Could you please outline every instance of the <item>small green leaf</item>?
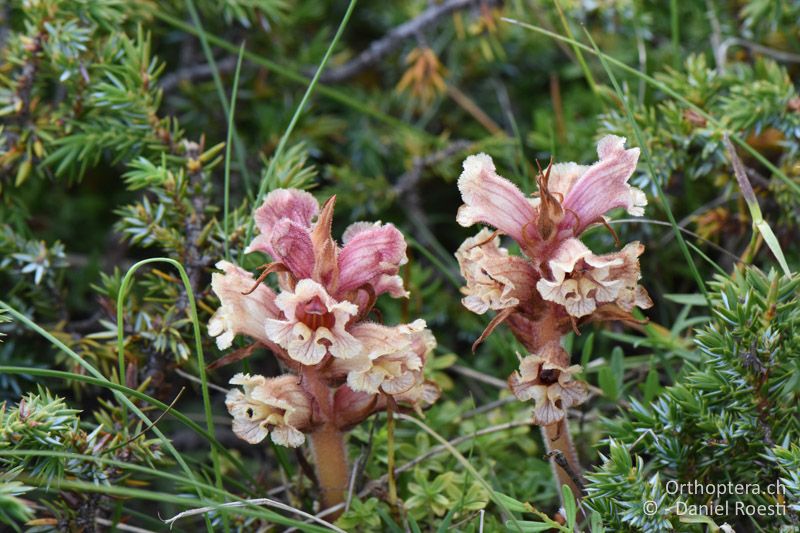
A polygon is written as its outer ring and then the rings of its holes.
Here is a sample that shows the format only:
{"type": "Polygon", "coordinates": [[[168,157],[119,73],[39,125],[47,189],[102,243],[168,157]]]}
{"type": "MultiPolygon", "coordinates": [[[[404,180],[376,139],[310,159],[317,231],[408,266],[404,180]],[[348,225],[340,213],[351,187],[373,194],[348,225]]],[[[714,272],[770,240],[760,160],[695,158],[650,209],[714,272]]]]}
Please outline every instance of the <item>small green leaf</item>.
{"type": "Polygon", "coordinates": [[[567,522],[567,526],[570,530],[574,530],[577,516],[577,508],[574,496],[568,485],[564,484],[562,487],[562,494],[567,522]]]}
{"type": "Polygon", "coordinates": [[[610,400],[614,401],[619,398],[619,388],[617,387],[617,383],[611,370],[609,367],[603,367],[599,370],[598,377],[598,384],[604,393],[610,400]]]}
{"type": "Polygon", "coordinates": [[[763,220],[754,223],[756,227],[763,237],[765,242],[779,263],[785,275],[791,277],[791,271],[786,260],[779,243],[770,226],[763,220]]]}
{"type": "Polygon", "coordinates": [[[663,294],[664,298],[668,300],[682,305],[703,306],[707,306],[707,301],[702,294],[691,293],[693,294],[663,294]]]}
{"type": "Polygon", "coordinates": [[[590,529],[591,533],[605,533],[605,528],[602,522],[602,519],[599,513],[592,513],[590,520],[590,529]]]}
{"type": "Polygon", "coordinates": [[[651,402],[660,391],[659,374],[655,367],[652,365],[648,372],[644,385],[643,398],[645,403],[651,402]]]}
{"type": "Polygon", "coordinates": [[[587,367],[590,360],[593,352],[594,342],[594,331],[587,336],[587,337],[583,345],[581,353],[581,365],[584,369],[587,367]]]}
{"type": "Polygon", "coordinates": [[[612,350],[610,367],[618,385],[622,385],[624,378],[624,354],[622,348],[617,346],[612,350]]]}
{"type": "Polygon", "coordinates": [[[495,495],[507,508],[509,511],[518,512],[527,512],[527,508],[525,504],[507,495],[497,492],[496,491],[495,495]]]}
{"type": "MultiPolygon", "coordinates": [[[[516,522],[523,533],[533,532],[548,531],[553,529],[553,525],[545,522],[523,521],[516,522]]],[[[513,522],[509,521],[506,521],[505,526],[510,529],[513,525],[513,522]]]]}

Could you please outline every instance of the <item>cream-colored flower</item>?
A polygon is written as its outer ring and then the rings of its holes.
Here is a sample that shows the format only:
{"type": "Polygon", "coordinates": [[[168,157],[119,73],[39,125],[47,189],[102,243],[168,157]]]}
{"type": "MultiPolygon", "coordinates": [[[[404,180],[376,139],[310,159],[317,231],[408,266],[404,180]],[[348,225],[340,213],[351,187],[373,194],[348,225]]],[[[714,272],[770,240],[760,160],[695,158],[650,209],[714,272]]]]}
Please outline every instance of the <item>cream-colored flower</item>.
{"type": "Polygon", "coordinates": [[[303,279],[298,282],[293,292],[288,290],[282,291],[275,300],[277,306],[283,313],[286,319],[267,319],[265,326],[266,334],[269,339],[286,349],[289,357],[305,365],[316,365],[329,353],[335,358],[347,359],[358,355],[362,350],[362,344],[350,333],[345,329],[349,321],[358,311],[358,307],[347,301],[338,302],[331,297],[322,285],[310,279],[303,279]]]}
{"type": "Polygon", "coordinates": [[[597,256],[578,239],[568,239],[562,243],[548,262],[551,279],[543,278],[538,281],[536,286],[543,299],[562,305],[571,316],[578,318],[591,314],[600,304],[615,303],[625,310],[630,311],[633,307],[648,308],[653,304],[646,292],[637,282],[641,278],[638,257],[645,248],[638,242],[629,243],[619,252],[597,256]]]}
{"type": "Polygon", "coordinates": [[[267,319],[279,316],[279,311],[274,302],[276,297],[273,291],[261,283],[251,294],[243,295],[252,288],[256,281],[249,272],[226,261],[220,261],[215,266],[224,272],[212,274],[212,289],[222,303],[208,322],[208,334],[216,338],[217,347],[222,350],[230,347],[236,334],[245,334],[257,340],[265,338],[264,325],[267,319]]]}
{"type": "Polygon", "coordinates": [[[555,423],[563,419],[568,408],[583,403],[587,396],[586,385],[582,382],[574,380],[573,375],[581,371],[580,365],[568,366],[568,356],[558,343],[550,343],[543,348],[541,353],[529,355],[521,359],[519,370],[509,377],[509,387],[520,401],[535,400],[534,423],[543,426],[555,423]]]}
{"type": "Polygon", "coordinates": [[[426,329],[425,321],[420,319],[410,324],[391,327],[373,323],[361,323],[352,328],[353,335],[362,343],[364,350],[361,357],[340,363],[347,371],[347,384],[353,391],[372,393],[382,392],[391,395],[399,395],[407,392],[422,382],[422,373],[427,353],[435,347],[435,340],[430,331],[426,329]]]}
{"type": "Polygon", "coordinates": [[[251,444],[260,443],[268,434],[276,444],[290,447],[297,447],[303,444],[305,440],[304,431],[311,427],[312,407],[311,400],[300,384],[299,377],[291,375],[284,375],[274,378],[266,378],[260,375],[251,375],[239,373],[230,380],[231,385],[243,385],[243,391],[237,388],[229,391],[226,398],[226,406],[233,419],[233,431],[237,436],[251,444]]]}
{"type": "Polygon", "coordinates": [[[499,310],[519,305],[520,301],[530,297],[537,277],[529,262],[523,257],[509,255],[508,250],[500,246],[500,237],[491,238],[492,232],[484,227],[476,236],[466,239],[456,252],[455,256],[459,264],[462,276],[466,279],[467,285],[461,289],[465,297],[461,300],[466,308],[478,314],[484,314],[488,309],[499,310]]]}
{"type": "Polygon", "coordinates": [[[406,392],[393,396],[398,403],[408,405],[412,407],[418,415],[422,416],[422,410],[434,404],[439,398],[441,394],[441,390],[435,382],[428,380],[422,380],[406,392]]]}

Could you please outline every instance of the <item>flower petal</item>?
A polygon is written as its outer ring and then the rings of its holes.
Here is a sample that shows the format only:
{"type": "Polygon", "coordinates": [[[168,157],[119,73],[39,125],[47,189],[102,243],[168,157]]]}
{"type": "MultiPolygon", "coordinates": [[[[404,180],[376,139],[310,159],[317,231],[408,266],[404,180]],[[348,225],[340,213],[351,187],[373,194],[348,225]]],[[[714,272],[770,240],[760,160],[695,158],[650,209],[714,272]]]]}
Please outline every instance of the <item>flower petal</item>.
{"type": "Polygon", "coordinates": [[[422,371],[427,353],[435,346],[435,340],[426,327],[425,320],[417,320],[413,323],[391,327],[373,323],[360,323],[352,327],[352,334],[363,344],[363,352],[369,360],[369,364],[350,369],[347,376],[347,382],[350,388],[356,391],[375,393],[382,391],[387,394],[394,395],[405,393],[422,381],[422,371]]]}
{"type": "Polygon", "coordinates": [[[535,220],[535,209],[516,185],[496,173],[494,164],[490,156],[482,153],[470,156],[463,163],[463,171],[457,182],[464,204],[458,209],[457,222],[461,225],[467,227],[479,222],[495,227],[523,245],[530,239],[534,232],[525,229],[535,220]]]}
{"type": "Polygon", "coordinates": [[[252,293],[245,295],[241,293],[251,290],[256,281],[250,273],[226,261],[219,261],[216,266],[223,273],[212,273],[212,291],[220,298],[221,304],[208,323],[208,334],[215,337],[219,349],[229,348],[236,334],[245,334],[257,340],[261,340],[265,337],[263,327],[268,319],[279,316],[280,312],[275,303],[276,296],[272,290],[262,283],[252,293]]]}
{"type": "MultiPolygon", "coordinates": [[[[382,225],[377,223],[368,227],[360,222],[356,227],[345,231],[345,243],[338,256],[339,274],[338,295],[357,289],[366,284],[371,284],[375,290],[380,282],[386,275],[390,277],[396,275],[400,266],[407,262],[406,251],[406,243],[402,234],[391,224],[382,225]]],[[[384,283],[381,287],[384,291],[387,287],[384,283]]],[[[381,294],[376,290],[376,295],[381,294]]]]}
{"type": "Polygon", "coordinates": [[[484,228],[476,236],[466,239],[455,254],[463,277],[467,280],[467,286],[461,289],[465,296],[461,301],[466,308],[477,314],[484,314],[488,309],[499,310],[516,306],[533,296],[537,275],[528,261],[522,257],[509,255],[508,250],[499,246],[500,240],[496,237],[490,239],[491,232],[484,228]]]}
{"type": "Polygon", "coordinates": [[[305,435],[300,431],[290,426],[279,426],[274,428],[271,434],[271,438],[274,443],[280,445],[293,448],[296,448],[302,445],[305,441],[305,435]]]}
{"type": "Polygon", "coordinates": [[[273,256],[271,245],[272,239],[272,234],[276,224],[283,219],[287,219],[304,228],[310,228],[312,219],[319,213],[319,204],[310,193],[295,189],[276,189],[267,195],[262,205],[254,212],[255,222],[261,233],[253,241],[247,248],[245,252],[261,251],[273,256]]]}
{"type": "Polygon", "coordinates": [[[293,375],[284,375],[269,379],[259,375],[240,374],[231,378],[231,384],[242,385],[244,390],[231,389],[226,396],[226,406],[233,417],[233,430],[236,435],[252,444],[259,443],[272,431],[272,441],[287,446],[299,446],[305,440],[301,430],[311,429],[312,408],[311,399],[302,387],[299,378],[293,375]]]}
{"type": "Polygon", "coordinates": [[[310,234],[316,258],[314,268],[313,279],[327,287],[334,283],[338,276],[338,270],[337,255],[339,250],[332,236],[332,222],[336,197],[332,196],[323,205],[316,222],[310,234]]]}
{"type": "Polygon", "coordinates": [[[564,411],[556,406],[553,402],[545,400],[547,401],[542,401],[537,404],[534,410],[533,419],[534,424],[542,426],[547,426],[558,422],[564,418],[564,411]]]}
{"type": "Polygon", "coordinates": [[[312,330],[302,323],[295,324],[292,332],[294,336],[288,342],[286,348],[289,355],[292,359],[304,365],[312,366],[317,364],[324,358],[328,351],[327,345],[323,342],[325,335],[319,335],[320,330],[312,330]]]}
{"type": "Polygon", "coordinates": [[[292,273],[297,278],[310,278],[314,270],[315,260],[314,250],[308,230],[296,222],[289,219],[282,219],[276,223],[273,229],[271,241],[272,256],[274,260],[283,263],[292,273]]]}
{"type": "Polygon", "coordinates": [[[319,213],[319,205],[316,199],[308,192],[295,189],[276,189],[267,195],[263,204],[255,212],[255,221],[260,231],[264,233],[269,233],[277,222],[282,219],[288,219],[303,227],[310,228],[312,219],[319,213]]]}
{"type": "Polygon", "coordinates": [[[293,290],[284,290],[277,296],[275,303],[286,319],[270,319],[265,322],[265,331],[270,340],[287,350],[289,357],[305,365],[317,365],[328,353],[337,358],[355,357],[362,349],[361,343],[345,329],[349,321],[358,311],[358,307],[347,300],[338,302],[329,295],[323,286],[311,279],[301,279],[293,290]]]}
{"type": "Polygon", "coordinates": [[[599,161],[591,166],[576,180],[564,199],[563,206],[567,212],[572,212],[573,216],[565,216],[561,226],[572,225],[574,235],[580,235],[589,225],[598,221],[605,213],[614,208],[623,207],[633,216],[642,216],[646,198],[642,191],[630,186],[628,182],[636,167],[639,155],[639,148],[624,149],[625,138],[609,135],[598,141],[598,151],[599,161]]]}

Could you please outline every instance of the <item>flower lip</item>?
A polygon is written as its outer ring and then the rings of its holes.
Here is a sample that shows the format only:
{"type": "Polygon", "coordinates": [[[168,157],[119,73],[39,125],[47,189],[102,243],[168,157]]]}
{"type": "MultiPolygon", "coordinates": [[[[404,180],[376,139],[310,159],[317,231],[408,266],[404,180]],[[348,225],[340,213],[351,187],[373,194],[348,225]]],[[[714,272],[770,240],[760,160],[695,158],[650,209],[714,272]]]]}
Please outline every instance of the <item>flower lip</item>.
{"type": "Polygon", "coordinates": [[[558,382],[559,376],[559,371],[554,368],[543,368],[539,374],[539,380],[542,384],[549,385],[558,382]]]}
{"type": "Polygon", "coordinates": [[[331,297],[322,285],[310,279],[303,279],[298,282],[293,291],[283,291],[276,299],[275,303],[282,312],[285,319],[266,319],[265,328],[268,338],[286,350],[290,358],[305,365],[317,365],[329,352],[333,357],[346,359],[357,356],[362,348],[361,343],[346,330],[351,318],[357,314],[358,307],[349,301],[338,301],[331,297]]]}
{"type": "Polygon", "coordinates": [[[318,296],[316,296],[311,299],[297,306],[295,310],[295,317],[313,330],[323,327],[330,329],[334,326],[336,319],[334,314],[330,312],[318,296]]]}

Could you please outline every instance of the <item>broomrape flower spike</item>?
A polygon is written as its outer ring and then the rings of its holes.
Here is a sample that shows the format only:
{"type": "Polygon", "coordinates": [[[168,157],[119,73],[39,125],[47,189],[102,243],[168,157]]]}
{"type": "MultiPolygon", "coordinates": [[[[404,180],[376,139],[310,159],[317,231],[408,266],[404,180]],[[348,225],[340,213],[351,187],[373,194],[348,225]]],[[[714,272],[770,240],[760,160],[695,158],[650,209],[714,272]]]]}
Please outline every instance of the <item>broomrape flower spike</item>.
{"type": "MultiPolygon", "coordinates": [[[[569,364],[569,356],[559,344],[563,335],[590,321],[616,320],[637,322],[631,314],[634,308],[650,308],[653,302],[640,284],[639,258],[645,249],[640,242],[629,243],[617,252],[597,255],[580,240],[586,229],[599,223],[608,227],[607,214],[618,207],[624,209],[632,216],[642,216],[647,202],[645,193],[627,183],[638,164],[639,148],[625,149],[625,138],[610,135],[601,139],[597,145],[598,161],[588,166],[570,162],[549,165],[537,175],[538,195],[527,198],[515,184],[498,174],[491,157],[485,154],[472,155],[465,160],[458,184],[464,204],[458,209],[457,222],[466,227],[481,223],[495,229],[482,228],[476,236],[466,239],[455,254],[466,284],[462,289],[464,306],[480,315],[492,310],[498,312],[478,340],[476,346],[503,322],[507,324],[529,353],[520,359],[520,368],[509,379],[509,387],[520,400],[534,400],[533,422],[542,426],[547,446],[563,452],[574,472],[580,471],[564,419],[568,408],[586,401],[586,385],[575,378],[582,368],[569,364]],[[501,245],[501,236],[512,238],[519,246],[522,255],[513,255],[501,245]]],[[[569,484],[575,494],[580,492],[564,470],[555,470],[560,482],[569,484]]]]}
{"type": "MultiPolygon", "coordinates": [[[[340,504],[349,480],[343,434],[373,413],[386,408],[389,402],[418,412],[438,399],[439,389],[422,377],[426,359],[436,342],[423,320],[391,327],[368,320],[378,297],[385,294],[395,298],[408,297],[398,270],[407,260],[405,238],[392,224],[358,222],[345,229],[341,246],[334,241],[331,232],[335,196],[321,206],[311,194],[300,190],[282,189],[271,192],[254,214],[259,233],[245,251],[266,253],[272,261],[263,265],[259,278],[224,260],[216,265],[221,271],[212,275],[212,287],[221,304],[207,325],[220,350],[230,347],[236,335],[244,334],[271,351],[292,372],[272,379],[257,375],[237,374],[229,383],[243,387],[229,391],[225,403],[233,419],[233,433],[251,444],[261,443],[268,435],[278,445],[300,447],[310,437],[324,506],[340,504]],[[274,274],[277,291],[261,282],[274,274]]],[[[248,348],[222,358],[234,362],[254,352],[248,348]]]]}

